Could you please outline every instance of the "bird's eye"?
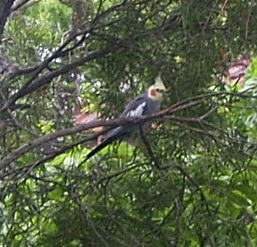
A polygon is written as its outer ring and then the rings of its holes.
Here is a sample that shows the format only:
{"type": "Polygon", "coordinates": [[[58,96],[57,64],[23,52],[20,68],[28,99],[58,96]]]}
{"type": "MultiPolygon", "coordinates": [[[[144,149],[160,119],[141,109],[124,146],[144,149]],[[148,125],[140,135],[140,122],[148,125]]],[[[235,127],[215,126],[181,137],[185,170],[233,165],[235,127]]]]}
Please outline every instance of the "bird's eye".
{"type": "Polygon", "coordinates": [[[160,93],[164,93],[165,91],[165,90],[157,88],[156,91],[160,93]]]}

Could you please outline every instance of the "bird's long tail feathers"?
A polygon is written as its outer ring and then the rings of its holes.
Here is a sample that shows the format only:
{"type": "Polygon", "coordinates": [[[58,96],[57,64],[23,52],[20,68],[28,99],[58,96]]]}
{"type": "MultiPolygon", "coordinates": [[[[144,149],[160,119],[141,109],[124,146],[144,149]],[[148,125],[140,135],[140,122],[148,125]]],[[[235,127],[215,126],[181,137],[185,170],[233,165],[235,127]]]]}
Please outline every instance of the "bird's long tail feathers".
{"type": "Polygon", "coordinates": [[[117,139],[115,136],[113,136],[105,139],[97,146],[88,154],[87,155],[84,161],[83,162],[83,163],[89,159],[105,147],[117,139]]]}

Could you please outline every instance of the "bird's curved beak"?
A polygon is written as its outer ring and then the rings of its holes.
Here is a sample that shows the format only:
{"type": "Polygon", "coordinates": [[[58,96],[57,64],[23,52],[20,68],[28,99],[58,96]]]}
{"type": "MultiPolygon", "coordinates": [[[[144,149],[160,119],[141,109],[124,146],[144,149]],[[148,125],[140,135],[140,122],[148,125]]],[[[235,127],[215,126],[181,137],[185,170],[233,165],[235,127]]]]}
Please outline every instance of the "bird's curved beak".
{"type": "Polygon", "coordinates": [[[170,88],[166,88],[166,91],[165,89],[164,94],[166,94],[170,92],[170,88]]]}

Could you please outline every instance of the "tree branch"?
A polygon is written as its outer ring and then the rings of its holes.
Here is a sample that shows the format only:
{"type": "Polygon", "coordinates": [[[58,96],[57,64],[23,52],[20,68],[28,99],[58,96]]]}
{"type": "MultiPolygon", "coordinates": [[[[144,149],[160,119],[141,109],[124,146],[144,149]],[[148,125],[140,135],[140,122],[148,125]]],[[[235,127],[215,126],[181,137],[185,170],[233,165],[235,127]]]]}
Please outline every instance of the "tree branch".
{"type": "MultiPolygon", "coordinates": [[[[40,137],[29,142],[12,151],[7,157],[3,158],[0,162],[0,169],[2,169],[19,158],[19,157],[37,147],[43,144],[64,136],[73,135],[77,133],[97,127],[102,126],[108,126],[114,128],[118,126],[132,125],[135,124],[135,125],[140,124],[148,120],[161,118],[165,115],[194,106],[200,103],[200,101],[195,102],[191,102],[183,106],[179,106],[177,109],[173,109],[172,106],[156,114],[145,116],[138,118],[119,118],[115,120],[101,121],[97,121],[67,129],[57,131],[53,133],[40,137]]],[[[84,142],[89,141],[94,139],[98,136],[108,131],[106,129],[93,135],[85,139],[84,138],[84,142]]]]}
{"type": "Polygon", "coordinates": [[[17,93],[13,94],[1,110],[4,110],[12,105],[19,99],[30,93],[34,92],[36,89],[50,83],[54,78],[58,76],[66,73],[76,68],[77,67],[89,62],[95,59],[99,58],[108,54],[116,51],[122,48],[122,47],[117,45],[113,45],[92,53],[82,58],[78,59],[73,62],[62,67],[58,69],[48,73],[36,79],[32,85],[27,85],[18,91],[17,93]]]}
{"type": "MultiPolygon", "coordinates": [[[[102,121],[96,121],[86,124],[67,129],[57,131],[53,133],[40,137],[29,142],[12,151],[7,157],[3,158],[0,162],[0,169],[2,169],[19,158],[19,157],[37,147],[43,144],[64,136],[73,135],[77,133],[97,127],[101,126],[105,126],[109,127],[114,128],[118,126],[133,125],[138,125],[148,120],[153,120],[153,119],[166,121],[183,122],[197,122],[202,121],[201,117],[191,118],[182,118],[171,115],[179,111],[185,110],[200,104],[210,97],[217,96],[222,96],[227,94],[225,93],[210,93],[196,96],[182,101],[175,104],[157,113],[152,115],[143,116],[138,118],[119,118],[114,120],[102,121]],[[165,118],[163,117],[169,115],[169,118],[165,118]]],[[[86,142],[94,139],[108,131],[111,128],[108,128],[84,139],[83,142],[86,142]]],[[[193,128],[196,131],[202,133],[207,133],[205,131],[193,128]]],[[[213,136],[210,132],[206,134],[213,136]]],[[[70,146],[73,147],[73,145],[70,146]]]]}
{"type": "Polygon", "coordinates": [[[0,9],[0,42],[1,44],[3,34],[4,32],[5,25],[7,21],[8,17],[9,16],[11,12],[11,8],[14,2],[14,0],[1,0],[0,9]]]}

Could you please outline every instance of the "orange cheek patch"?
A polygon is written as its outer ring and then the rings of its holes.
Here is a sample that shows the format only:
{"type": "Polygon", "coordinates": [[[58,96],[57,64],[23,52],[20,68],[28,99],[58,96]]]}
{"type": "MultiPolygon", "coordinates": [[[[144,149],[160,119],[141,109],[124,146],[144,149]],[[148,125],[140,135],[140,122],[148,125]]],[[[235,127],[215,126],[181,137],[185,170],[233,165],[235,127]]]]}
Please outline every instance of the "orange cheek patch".
{"type": "Polygon", "coordinates": [[[153,90],[150,90],[150,95],[154,97],[155,95],[156,97],[156,93],[157,93],[155,89],[151,89],[153,90]]]}

